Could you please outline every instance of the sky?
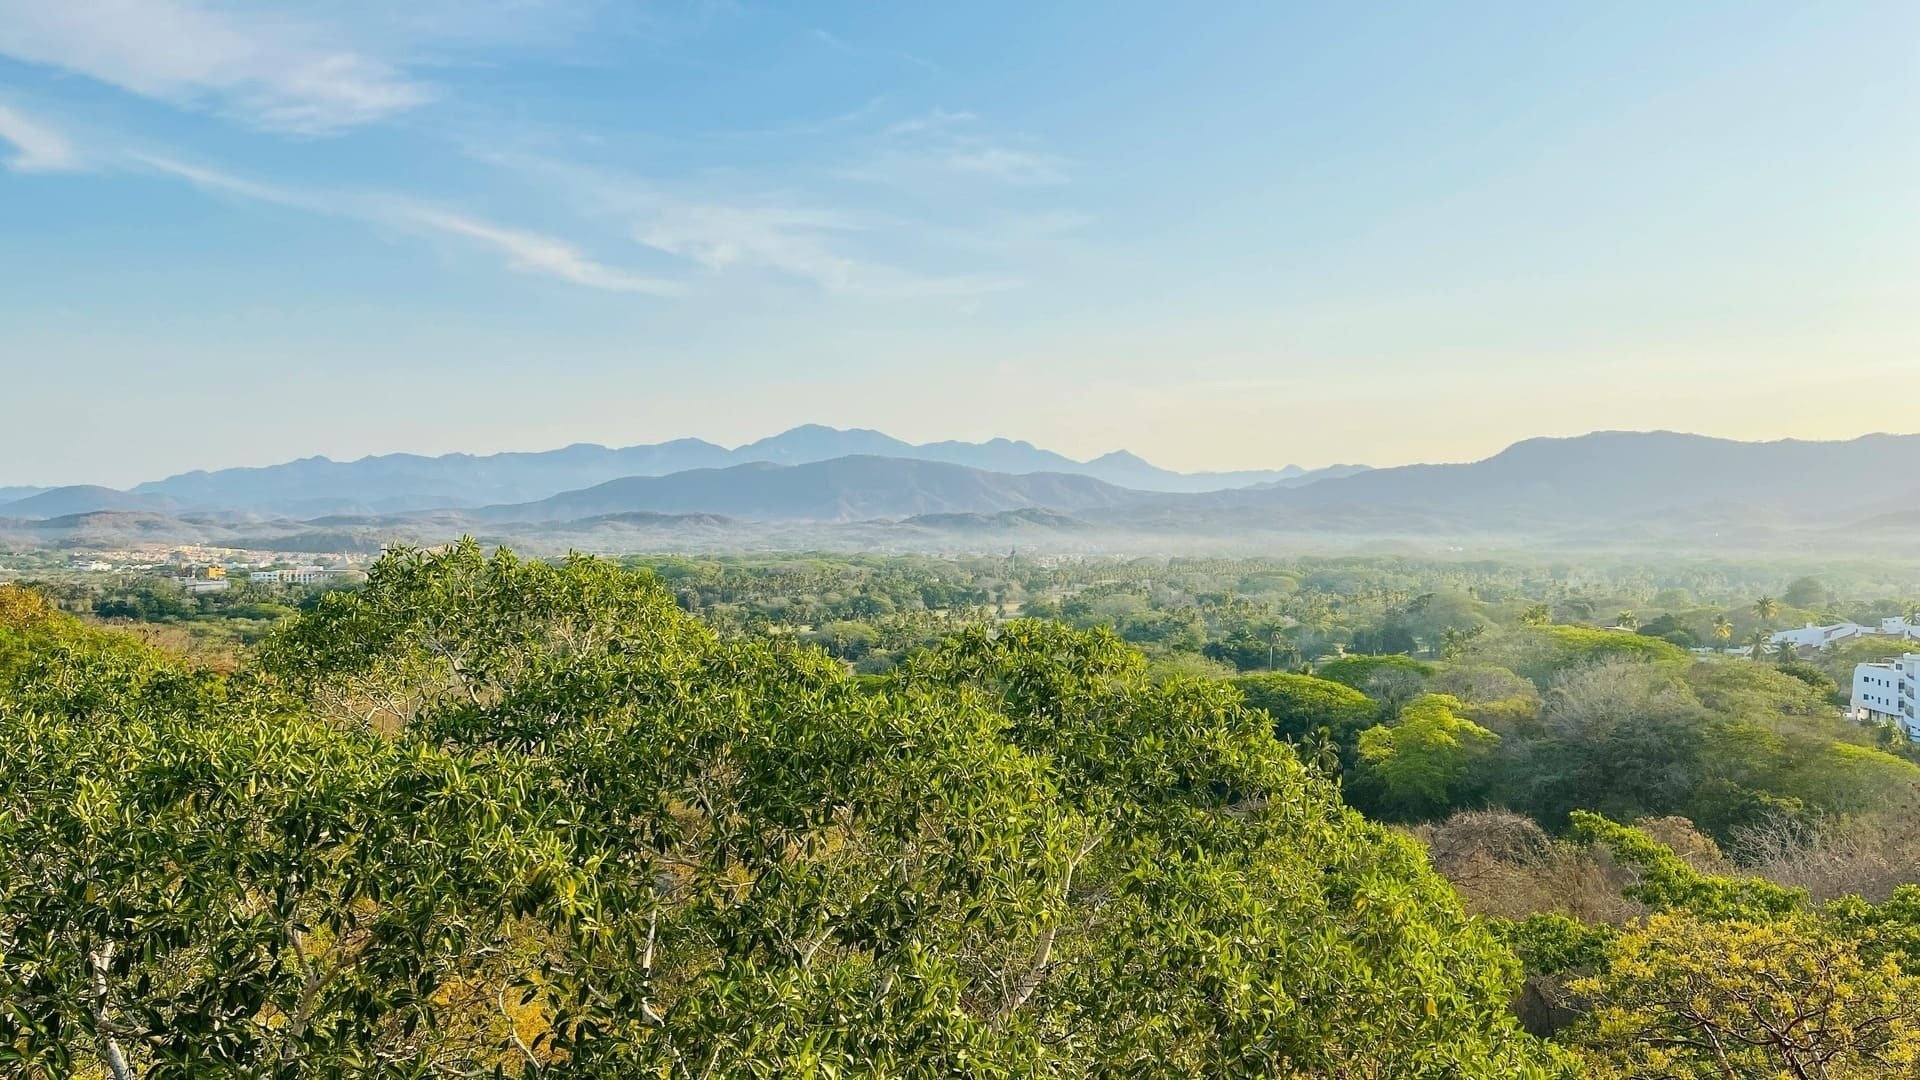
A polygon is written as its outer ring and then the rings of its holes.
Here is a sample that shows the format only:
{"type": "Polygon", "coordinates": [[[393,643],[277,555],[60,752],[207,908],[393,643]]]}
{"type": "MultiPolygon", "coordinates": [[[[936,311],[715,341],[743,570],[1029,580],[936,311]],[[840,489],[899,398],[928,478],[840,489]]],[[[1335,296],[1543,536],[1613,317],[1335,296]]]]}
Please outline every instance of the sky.
{"type": "Polygon", "coordinates": [[[1609,429],[1677,429],[1738,438],[1831,438],[1920,429],[1920,3],[1316,4],[1272,3],[652,3],[641,0],[60,0],[0,0],[0,484],[132,483],[197,468],[391,452],[475,452],[702,437],[731,446],[804,422],[871,427],[914,441],[1011,436],[1084,458],[1119,448],[1186,470],[1477,459],[1521,438],[1609,429]]]}

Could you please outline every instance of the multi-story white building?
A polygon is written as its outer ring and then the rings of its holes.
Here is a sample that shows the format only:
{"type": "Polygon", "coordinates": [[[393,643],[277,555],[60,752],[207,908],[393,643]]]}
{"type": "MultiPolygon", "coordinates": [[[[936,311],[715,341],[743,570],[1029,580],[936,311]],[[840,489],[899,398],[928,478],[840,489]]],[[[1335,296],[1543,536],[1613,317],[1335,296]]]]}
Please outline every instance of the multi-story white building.
{"type": "Polygon", "coordinates": [[[1920,741],[1920,654],[1908,653],[1897,659],[1878,663],[1864,663],[1856,666],[1851,699],[1851,714],[1859,721],[1895,724],[1913,740],[1920,741]]]}

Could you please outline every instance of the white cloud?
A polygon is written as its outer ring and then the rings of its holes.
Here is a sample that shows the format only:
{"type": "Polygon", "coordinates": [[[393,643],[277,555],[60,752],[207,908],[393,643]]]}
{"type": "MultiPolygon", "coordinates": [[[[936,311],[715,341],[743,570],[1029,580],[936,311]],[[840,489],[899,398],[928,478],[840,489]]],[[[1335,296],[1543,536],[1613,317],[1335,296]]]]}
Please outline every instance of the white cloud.
{"type": "Polygon", "coordinates": [[[475,240],[507,256],[509,266],[520,271],[547,275],[596,289],[654,295],[673,295],[682,291],[678,283],[631,273],[596,262],[565,242],[541,234],[512,229],[433,208],[415,206],[401,211],[405,221],[447,234],[475,240]]]}
{"type": "Polygon", "coordinates": [[[642,275],[597,262],[567,242],[548,235],[507,227],[435,206],[391,198],[305,191],[261,183],[220,171],[153,155],[135,154],[134,159],[148,167],[186,181],[201,189],[319,214],[353,219],[388,227],[452,237],[474,242],[505,257],[507,267],[515,271],[551,277],[603,291],[666,296],[683,291],[678,283],[642,275]]]}
{"type": "Polygon", "coordinates": [[[311,135],[328,134],[372,122],[431,100],[432,90],[386,61],[359,51],[318,25],[273,15],[263,8],[225,10],[192,0],[0,0],[0,55],[76,72],[134,93],[181,105],[210,107],[265,129],[311,135]]]}
{"type": "Polygon", "coordinates": [[[935,131],[944,132],[979,119],[969,111],[952,111],[936,108],[920,116],[894,123],[886,129],[886,134],[892,136],[911,135],[935,131]]]}
{"type": "Polygon", "coordinates": [[[873,245],[885,237],[896,244],[926,230],[921,225],[865,211],[850,211],[825,207],[777,193],[726,200],[710,197],[680,197],[643,178],[552,159],[474,148],[475,156],[553,186],[584,213],[616,222],[643,246],[686,260],[716,274],[761,270],[810,283],[831,294],[864,299],[889,299],[976,295],[1014,289],[1021,283],[1007,276],[979,274],[924,274],[870,254],[873,245]]]}
{"type": "Polygon", "coordinates": [[[1063,160],[1055,156],[993,145],[955,148],[946,158],[947,164],[956,171],[981,174],[1015,185],[1057,185],[1069,183],[1063,160]]]}
{"type": "Polygon", "coordinates": [[[0,140],[13,145],[15,153],[3,159],[9,169],[25,172],[72,170],[80,167],[80,158],[72,143],[62,134],[30,119],[5,105],[0,105],[0,140]]]}
{"type": "Polygon", "coordinates": [[[1018,286],[1010,279],[986,275],[930,276],[846,253],[845,236],[867,230],[871,224],[844,213],[803,206],[760,203],[663,202],[649,207],[634,226],[634,238],[648,247],[691,260],[714,272],[740,268],[765,269],[811,282],[837,295],[882,299],[966,295],[1001,291],[1018,286]]]}
{"type": "Polygon", "coordinates": [[[185,180],[202,189],[319,213],[335,212],[319,200],[293,190],[248,180],[217,170],[197,166],[160,156],[135,152],[128,155],[136,162],[177,178],[185,180]]]}
{"type": "Polygon", "coordinates": [[[817,281],[834,292],[847,290],[860,268],[855,260],[834,252],[827,238],[830,233],[858,228],[849,220],[833,213],[797,207],[678,203],[663,203],[651,199],[634,228],[635,239],[648,247],[692,260],[711,270],[724,270],[742,265],[767,267],[817,281]]]}
{"type": "Polygon", "coordinates": [[[979,130],[979,117],[970,112],[935,109],[920,116],[897,122],[884,129],[865,162],[843,172],[848,178],[868,182],[905,185],[922,182],[932,174],[943,173],[983,177],[1015,187],[1063,186],[1071,182],[1068,159],[1036,148],[1032,138],[993,137],[979,130]]]}

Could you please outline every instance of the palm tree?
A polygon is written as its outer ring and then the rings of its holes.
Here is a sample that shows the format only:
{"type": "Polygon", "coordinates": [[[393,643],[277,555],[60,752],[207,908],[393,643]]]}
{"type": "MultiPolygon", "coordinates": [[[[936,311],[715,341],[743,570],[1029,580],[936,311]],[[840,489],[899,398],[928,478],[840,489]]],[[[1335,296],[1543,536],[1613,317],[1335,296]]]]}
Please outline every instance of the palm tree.
{"type": "Polygon", "coordinates": [[[1777,663],[1784,664],[1793,662],[1799,659],[1798,647],[1791,640],[1782,640],[1775,650],[1775,658],[1777,663]]]}
{"type": "Polygon", "coordinates": [[[1536,603],[1523,610],[1519,618],[1521,625],[1529,627],[1543,627],[1549,624],[1552,618],[1552,610],[1546,603],[1536,603]]]}
{"type": "Polygon", "coordinates": [[[1639,625],[1637,615],[1630,611],[1622,611],[1616,617],[1615,624],[1623,629],[1632,630],[1637,629],[1639,625]]]}
{"type": "Polygon", "coordinates": [[[1750,655],[1757,660],[1764,659],[1771,639],[1771,633],[1764,629],[1756,629],[1747,637],[1747,643],[1750,647],[1750,655]]]}
{"type": "Polygon", "coordinates": [[[1300,754],[1307,766],[1328,779],[1338,779],[1341,771],[1341,757],[1340,748],[1324,727],[1305,737],[1300,754]]]}
{"type": "Polygon", "coordinates": [[[1712,636],[1724,644],[1730,641],[1733,634],[1734,627],[1731,621],[1724,615],[1715,616],[1712,625],[1712,636]]]}
{"type": "Polygon", "coordinates": [[[1768,622],[1779,610],[1778,602],[1770,596],[1761,596],[1754,604],[1754,610],[1756,614],[1763,623],[1768,622]]]}

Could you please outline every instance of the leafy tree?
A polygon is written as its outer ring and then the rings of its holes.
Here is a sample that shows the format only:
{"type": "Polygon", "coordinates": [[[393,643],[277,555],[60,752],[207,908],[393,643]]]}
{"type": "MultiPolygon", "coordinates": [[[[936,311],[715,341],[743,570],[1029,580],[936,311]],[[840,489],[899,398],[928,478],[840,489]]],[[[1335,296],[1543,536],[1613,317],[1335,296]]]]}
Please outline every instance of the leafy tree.
{"type": "Polygon", "coordinates": [[[1800,577],[1791,582],[1784,592],[1782,598],[1788,606],[1803,609],[1818,609],[1828,602],[1829,594],[1825,585],[1817,579],[1810,577],[1800,577]]]}
{"type": "Polygon", "coordinates": [[[1801,681],[1831,703],[1838,705],[1843,704],[1838,684],[1828,675],[1815,666],[1797,661],[1797,656],[1794,661],[1777,665],[1779,672],[1801,681]]]}
{"type": "Polygon", "coordinates": [[[1377,791],[1380,808],[1402,818],[1430,817],[1454,805],[1452,801],[1474,762],[1486,754],[1499,740],[1497,735],[1456,714],[1462,703],[1448,696],[1427,694],[1409,703],[1392,726],[1377,725],[1360,734],[1359,748],[1364,777],[1377,791]]]}
{"type": "MultiPolygon", "coordinates": [[[[1587,808],[1625,819],[1679,812],[1702,774],[1699,763],[1708,728],[1708,714],[1670,667],[1617,658],[1563,670],[1551,683],[1539,725],[1503,747],[1493,795],[1495,800],[1528,812],[1541,822],[1558,823],[1572,810],[1587,808]]],[[[1639,639],[1669,649],[1664,642],[1639,639]]]]}
{"type": "Polygon", "coordinates": [[[1343,657],[1318,665],[1315,674],[1323,679],[1343,684],[1364,692],[1369,681],[1383,673],[1403,673],[1418,677],[1423,682],[1435,672],[1433,666],[1402,655],[1356,655],[1343,657]]]}
{"type": "Polygon", "coordinates": [[[1502,920],[1496,924],[1496,931],[1504,942],[1515,951],[1527,972],[1550,975],[1582,970],[1589,971],[1603,969],[1607,963],[1607,951],[1616,937],[1615,931],[1606,925],[1592,925],[1556,913],[1537,913],[1516,921],[1502,920]]]}
{"type": "Polygon", "coordinates": [[[1360,692],[1344,684],[1315,676],[1276,673],[1243,677],[1233,680],[1232,685],[1241,691],[1247,706],[1266,715],[1272,723],[1275,734],[1283,739],[1296,740],[1318,731],[1326,731],[1341,745],[1353,745],[1361,731],[1375,722],[1379,712],[1377,704],[1360,692]]]}
{"type": "Polygon", "coordinates": [[[1634,925],[1610,944],[1605,972],[1574,982],[1573,989],[1587,998],[1592,1012],[1571,1037],[1613,1076],[1697,1077],[1703,1080],[1755,1076],[1857,1080],[1910,1074],[1920,1066],[1920,980],[1903,973],[1894,959],[1863,956],[1861,942],[1807,916],[1762,922],[1708,920],[1682,913],[1660,913],[1634,925]]]}
{"type": "Polygon", "coordinates": [[[1494,650],[1477,650],[1477,655],[1508,667],[1533,681],[1544,690],[1564,671],[1614,660],[1660,663],[1678,665],[1691,659],[1685,649],[1659,639],[1628,632],[1556,624],[1513,635],[1510,641],[1496,642],[1494,650]]]}
{"type": "Polygon", "coordinates": [[[1296,665],[1302,660],[1298,647],[1276,627],[1262,627],[1242,625],[1236,627],[1224,638],[1207,642],[1201,652],[1209,658],[1233,664],[1240,671],[1268,670],[1275,671],[1296,665]]]}

